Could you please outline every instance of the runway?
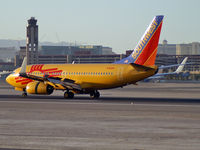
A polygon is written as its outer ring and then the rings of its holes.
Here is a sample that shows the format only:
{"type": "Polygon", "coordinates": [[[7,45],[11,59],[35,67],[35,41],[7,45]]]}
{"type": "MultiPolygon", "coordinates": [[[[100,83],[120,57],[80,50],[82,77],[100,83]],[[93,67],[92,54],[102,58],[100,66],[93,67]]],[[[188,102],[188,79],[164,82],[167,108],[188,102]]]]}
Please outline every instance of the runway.
{"type": "Polygon", "coordinates": [[[56,92],[51,96],[37,96],[31,95],[26,98],[22,98],[19,92],[13,91],[12,88],[2,84],[0,90],[0,149],[6,148],[11,149],[72,149],[77,150],[86,149],[91,150],[95,149],[100,150],[100,149],[119,150],[123,149],[130,150],[151,150],[159,149],[166,150],[170,149],[183,150],[183,149],[198,150],[200,146],[200,101],[198,97],[199,84],[147,84],[147,86],[142,83],[140,87],[129,87],[122,89],[115,89],[102,91],[102,97],[98,100],[90,100],[88,95],[78,95],[72,100],[67,100],[63,99],[62,92],[56,92]],[[168,91],[164,92],[168,87],[172,89],[168,91]],[[157,94],[157,89],[163,97],[157,94]],[[143,95],[137,94],[143,91],[143,95]],[[175,91],[176,96],[173,95],[175,91]],[[190,92],[186,93],[189,89],[190,92]]]}

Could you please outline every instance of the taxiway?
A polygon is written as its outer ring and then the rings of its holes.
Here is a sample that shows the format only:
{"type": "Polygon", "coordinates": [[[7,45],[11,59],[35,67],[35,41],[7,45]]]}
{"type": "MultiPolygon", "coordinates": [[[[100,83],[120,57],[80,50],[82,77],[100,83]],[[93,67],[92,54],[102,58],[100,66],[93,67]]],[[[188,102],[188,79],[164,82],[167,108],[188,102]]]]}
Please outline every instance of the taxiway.
{"type": "Polygon", "coordinates": [[[79,150],[86,149],[90,150],[97,149],[119,150],[123,149],[130,150],[151,150],[159,149],[166,150],[170,149],[183,150],[198,150],[200,146],[200,100],[199,98],[200,84],[178,84],[172,83],[168,84],[146,83],[142,83],[138,86],[131,85],[122,89],[115,89],[102,91],[102,97],[98,100],[90,100],[87,95],[78,95],[72,100],[67,100],[63,99],[62,92],[56,92],[51,96],[36,96],[32,95],[25,98],[20,97],[20,92],[14,91],[11,87],[2,82],[0,89],[0,149],[70,149],[79,150]]]}

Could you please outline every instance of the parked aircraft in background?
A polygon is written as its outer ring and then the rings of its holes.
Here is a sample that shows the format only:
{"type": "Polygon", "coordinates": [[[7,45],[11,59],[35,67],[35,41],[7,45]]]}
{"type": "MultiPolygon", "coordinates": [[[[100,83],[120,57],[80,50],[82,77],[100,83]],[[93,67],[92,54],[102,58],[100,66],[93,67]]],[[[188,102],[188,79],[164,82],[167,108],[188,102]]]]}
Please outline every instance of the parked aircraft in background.
{"type": "Polygon", "coordinates": [[[65,91],[64,96],[66,98],[73,98],[75,93],[80,94],[90,94],[91,98],[99,98],[100,94],[98,90],[108,89],[112,88],[121,87],[125,86],[129,84],[133,84],[137,82],[153,75],[157,73],[158,68],[155,63],[159,39],[163,21],[163,16],[155,16],[143,36],[134,50],[131,55],[121,60],[111,64],[44,64],[26,65],[26,57],[24,60],[21,67],[13,71],[6,79],[8,83],[15,87],[15,90],[23,91],[23,96],[27,96],[27,93],[32,94],[51,94],[55,90],[61,90],[65,91]]]}
{"type": "Polygon", "coordinates": [[[3,71],[1,72],[0,73],[0,77],[3,75],[8,75],[12,72],[10,71],[3,71]]]}
{"type": "Polygon", "coordinates": [[[184,67],[185,64],[186,66],[186,62],[188,58],[189,57],[185,57],[181,64],[177,64],[173,65],[163,66],[159,67],[159,69],[169,68],[177,66],[180,66],[175,70],[177,71],[166,73],[158,73],[152,76],[145,79],[143,80],[146,82],[151,81],[149,80],[153,80],[157,79],[155,80],[163,79],[165,76],[170,75],[176,75],[182,72],[182,71],[184,67]]]}

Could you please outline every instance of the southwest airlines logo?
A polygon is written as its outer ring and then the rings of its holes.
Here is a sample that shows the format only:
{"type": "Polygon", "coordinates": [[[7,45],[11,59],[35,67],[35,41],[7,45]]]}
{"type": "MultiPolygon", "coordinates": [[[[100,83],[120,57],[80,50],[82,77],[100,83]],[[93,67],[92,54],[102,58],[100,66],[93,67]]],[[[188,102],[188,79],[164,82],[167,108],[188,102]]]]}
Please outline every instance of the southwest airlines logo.
{"type": "MultiPolygon", "coordinates": [[[[31,71],[26,74],[30,74],[36,71],[41,73],[44,75],[42,76],[48,75],[52,77],[55,77],[61,75],[62,71],[63,70],[58,70],[58,68],[43,69],[44,64],[39,64],[41,65],[32,65],[30,70],[31,71]]],[[[33,80],[21,77],[17,77],[15,78],[16,82],[17,83],[21,82],[22,85],[27,84],[30,82],[34,81],[33,80]]]]}
{"type": "Polygon", "coordinates": [[[151,38],[155,31],[158,25],[157,21],[156,23],[156,18],[152,23],[150,27],[146,33],[144,37],[140,42],[134,51],[134,53],[132,55],[133,59],[136,59],[142,50],[144,49],[148,42],[151,38]]]}

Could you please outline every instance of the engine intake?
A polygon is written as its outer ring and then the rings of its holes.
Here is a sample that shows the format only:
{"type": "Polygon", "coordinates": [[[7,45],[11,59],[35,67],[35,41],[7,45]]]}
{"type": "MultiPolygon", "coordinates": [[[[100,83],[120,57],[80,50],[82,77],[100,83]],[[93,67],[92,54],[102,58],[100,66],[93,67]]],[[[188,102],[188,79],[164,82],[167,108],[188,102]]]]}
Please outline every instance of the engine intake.
{"type": "Polygon", "coordinates": [[[35,81],[33,82],[31,82],[27,84],[26,89],[27,93],[32,94],[45,94],[49,95],[53,93],[54,88],[52,86],[44,84],[43,82],[35,81]]]}

